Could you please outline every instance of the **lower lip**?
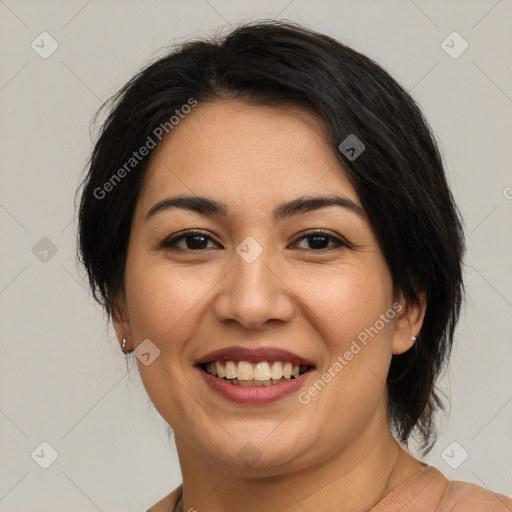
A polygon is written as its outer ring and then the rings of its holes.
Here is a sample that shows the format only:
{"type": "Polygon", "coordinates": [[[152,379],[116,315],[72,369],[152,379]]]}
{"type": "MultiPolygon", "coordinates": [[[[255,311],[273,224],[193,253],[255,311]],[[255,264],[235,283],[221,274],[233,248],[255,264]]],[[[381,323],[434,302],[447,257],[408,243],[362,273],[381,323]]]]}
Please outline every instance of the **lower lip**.
{"type": "Polygon", "coordinates": [[[276,402],[294,393],[302,386],[313,370],[308,371],[298,377],[289,381],[269,386],[241,386],[232,384],[228,381],[214,376],[210,374],[198,367],[196,367],[202,377],[212,390],[222,397],[235,403],[250,405],[261,405],[276,402]]]}

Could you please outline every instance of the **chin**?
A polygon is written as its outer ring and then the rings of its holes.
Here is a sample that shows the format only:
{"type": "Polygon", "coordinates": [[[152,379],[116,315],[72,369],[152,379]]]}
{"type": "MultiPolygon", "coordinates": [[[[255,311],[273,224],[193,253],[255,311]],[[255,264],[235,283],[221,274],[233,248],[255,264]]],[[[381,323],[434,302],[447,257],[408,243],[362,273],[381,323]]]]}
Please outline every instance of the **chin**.
{"type": "Polygon", "coordinates": [[[203,438],[201,453],[209,453],[211,458],[219,464],[224,465],[231,471],[236,471],[236,474],[251,477],[267,477],[271,474],[275,475],[288,473],[292,468],[298,470],[309,465],[311,461],[306,459],[303,454],[307,454],[309,450],[307,446],[301,446],[298,441],[300,435],[290,435],[284,439],[263,435],[260,429],[255,429],[255,433],[251,436],[250,429],[246,429],[247,434],[230,436],[225,431],[222,439],[226,440],[222,444],[214,443],[205,447],[203,438]]]}

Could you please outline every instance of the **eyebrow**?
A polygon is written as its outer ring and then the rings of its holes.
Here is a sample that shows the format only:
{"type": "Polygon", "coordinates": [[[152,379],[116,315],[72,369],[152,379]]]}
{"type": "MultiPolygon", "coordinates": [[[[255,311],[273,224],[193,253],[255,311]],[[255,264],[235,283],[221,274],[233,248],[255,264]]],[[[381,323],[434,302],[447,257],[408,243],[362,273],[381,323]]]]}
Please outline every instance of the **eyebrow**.
{"type": "MultiPolygon", "coordinates": [[[[282,204],[275,208],[272,215],[274,221],[279,221],[286,218],[330,206],[339,206],[365,219],[365,214],[363,208],[346,197],[338,195],[328,195],[326,196],[302,197],[282,204]]],[[[175,208],[190,210],[209,217],[229,218],[229,211],[227,205],[222,202],[202,196],[178,196],[166,198],[152,206],[146,215],[146,221],[157,214],[175,208]]]]}

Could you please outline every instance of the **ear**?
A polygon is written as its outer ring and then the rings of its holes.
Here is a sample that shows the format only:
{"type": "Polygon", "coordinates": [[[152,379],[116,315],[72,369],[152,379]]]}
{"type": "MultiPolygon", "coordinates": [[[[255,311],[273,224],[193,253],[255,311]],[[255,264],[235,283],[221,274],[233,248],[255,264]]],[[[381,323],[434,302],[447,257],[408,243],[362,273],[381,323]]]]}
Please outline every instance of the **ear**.
{"type": "Polygon", "coordinates": [[[418,294],[418,304],[407,304],[401,294],[399,302],[401,308],[397,314],[393,336],[393,345],[392,350],[393,354],[402,354],[411,348],[415,342],[411,337],[417,337],[421,331],[426,309],[426,300],[424,291],[418,294]]]}
{"type": "Polygon", "coordinates": [[[112,320],[118,341],[121,347],[123,338],[127,339],[125,349],[129,350],[133,350],[131,332],[129,320],[126,307],[126,303],[123,292],[121,292],[120,296],[113,301],[112,308],[112,320]]]}

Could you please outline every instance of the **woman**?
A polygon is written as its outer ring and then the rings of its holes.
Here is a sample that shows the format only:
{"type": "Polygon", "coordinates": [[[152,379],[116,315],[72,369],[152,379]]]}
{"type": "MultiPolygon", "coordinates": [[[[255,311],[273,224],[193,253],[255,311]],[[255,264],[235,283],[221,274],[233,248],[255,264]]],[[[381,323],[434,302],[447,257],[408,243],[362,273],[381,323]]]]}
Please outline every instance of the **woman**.
{"type": "Polygon", "coordinates": [[[512,500],[475,485],[449,481],[435,468],[417,459],[407,449],[407,440],[416,432],[426,454],[435,441],[434,414],[441,406],[434,384],[448,358],[463,296],[462,261],[464,246],[461,218],[448,187],[438,149],[426,121],[411,98],[377,63],[334,40],[291,23],[259,22],[240,27],[222,39],[188,42],[146,67],[117,94],[91,156],[89,169],[82,185],[79,219],[79,252],[94,294],[112,319],[123,353],[135,352],[142,381],[154,405],[174,432],[184,484],[149,509],[153,511],[351,511],[512,510],[512,500]]]}

